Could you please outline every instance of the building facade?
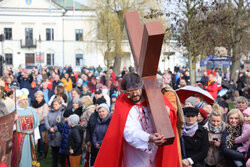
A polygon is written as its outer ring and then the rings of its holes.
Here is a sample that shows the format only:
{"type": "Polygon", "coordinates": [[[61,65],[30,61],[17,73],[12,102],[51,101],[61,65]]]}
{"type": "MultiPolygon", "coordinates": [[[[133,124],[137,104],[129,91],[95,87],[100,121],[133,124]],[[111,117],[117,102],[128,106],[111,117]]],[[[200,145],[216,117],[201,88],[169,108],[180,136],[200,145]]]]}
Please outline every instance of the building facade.
{"type": "MultiPolygon", "coordinates": [[[[4,34],[4,38],[0,39],[0,55],[5,56],[6,66],[11,66],[15,68],[19,67],[28,68],[28,66],[33,66],[44,65],[50,66],[54,65],[58,66],[71,65],[78,72],[83,65],[92,66],[105,66],[104,58],[105,52],[105,45],[103,41],[97,39],[97,22],[95,12],[95,10],[82,7],[79,10],[79,5],[76,1],[70,10],[70,4],[65,5],[61,0],[54,1],[50,0],[2,0],[0,3],[0,34],[4,34]]],[[[169,60],[162,54],[159,67],[162,69],[173,68],[173,66],[177,64],[182,65],[184,61],[177,62],[176,60],[181,56],[180,53],[175,52],[175,56],[168,56],[169,60]]],[[[123,41],[122,47],[123,51],[129,53],[128,56],[123,57],[121,68],[130,66],[133,62],[133,60],[128,41],[123,41]]],[[[168,52],[170,47],[163,46],[163,53],[168,52]]]]}

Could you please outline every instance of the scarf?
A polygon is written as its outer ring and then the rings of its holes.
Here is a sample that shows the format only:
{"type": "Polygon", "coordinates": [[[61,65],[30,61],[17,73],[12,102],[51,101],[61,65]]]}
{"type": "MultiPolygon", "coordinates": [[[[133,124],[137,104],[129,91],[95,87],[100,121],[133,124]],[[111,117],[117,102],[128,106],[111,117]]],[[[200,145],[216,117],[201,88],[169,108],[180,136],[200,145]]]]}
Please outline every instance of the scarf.
{"type": "Polygon", "coordinates": [[[235,143],[235,138],[240,136],[241,134],[241,130],[242,126],[241,125],[237,125],[236,127],[229,125],[227,125],[226,130],[228,133],[229,134],[226,138],[226,147],[228,148],[232,148],[235,143]]]}
{"type": "Polygon", "coordinates": [[[45,100],[44,99],[38,104],[38,103],[36,100],[31,102],[33,103],[31,104],[33,108],[39,108],[45,104],[45,100]]]}
{"type": "Polygon", "coordinates": [[[195,124],[188,126],[185,122],[184,126],[184,130],[182,131],[182,135],[191,137],[194,136],[195,133],[198,128],[198,122],[194,123],[195,124]]]}
{"type": "Polygon", "coordinates": [[[219,127],[215,127],[212,125],[211,124],[208,120],[208,127],[209,131],[215,134],[221,134],[223,132],[225,125],[225,124],[223,121],[219,127]]]}
{"type": "Polygon", "coordinates": [[[90,105],[86,105],[85,107],[82,107],[82,112],[83,114],[90,105]]]}

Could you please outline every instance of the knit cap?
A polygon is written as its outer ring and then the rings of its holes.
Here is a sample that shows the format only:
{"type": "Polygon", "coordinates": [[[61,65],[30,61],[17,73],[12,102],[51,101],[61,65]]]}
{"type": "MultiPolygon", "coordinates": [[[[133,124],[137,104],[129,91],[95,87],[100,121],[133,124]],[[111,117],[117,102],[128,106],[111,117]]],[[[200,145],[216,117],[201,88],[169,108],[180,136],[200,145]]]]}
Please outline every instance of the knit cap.
{"type": "Polygon", "coordinates": [[[69,116],[68,119],[68,123],[69,123],[74,126],[77,125],[78,125],[80,119],[78,115],[77,114],[73,114],[69,116]]]}
{"type": "Polygon", "coordinates": [[[98,106],[98,110],[101,108],[105,108],[109,113],[109,106],[105,103],[103,103],[98,106]]]}
{"type": "Polygon", "coordinates": [[[188,98],[184,101],[187,102],[189,102],[194,108],[196,103],[196,98],[192,96],[188,98]]]}
{"type": "Polygon", "coordinates": [[[249,115],[250,117],[250,107],[247,108],[247,109],[243,111],[243,113],[249,115]]]}
{"type": "Polygon", "coordinates": [[[202,102],[200,102],[194,107],[199,108],[203,108],[207,103],[200,101],[202,102]]]}
{"type": "Polygon", "coordinates": [[[208,116],[205,110],[201,108],[197,108],[199,109],[199,112],[204,119],[207,119],[208,117],[208,116]]]}

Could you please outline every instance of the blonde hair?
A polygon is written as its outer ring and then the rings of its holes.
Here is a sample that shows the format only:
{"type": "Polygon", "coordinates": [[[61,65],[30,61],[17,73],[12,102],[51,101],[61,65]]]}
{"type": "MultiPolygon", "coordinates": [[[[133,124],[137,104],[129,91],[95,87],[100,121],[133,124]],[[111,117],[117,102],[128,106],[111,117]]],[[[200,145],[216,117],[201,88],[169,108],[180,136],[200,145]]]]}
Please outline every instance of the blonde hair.
{"type": "Polygon", "coordinates": [[[85,105],[92,105],[93,103],[93,102],[90,96],[83,96],[81,99],[82,104],[85,105]]]}
{"type": "Polygon", "coordinates": [[[222,113],[220,109],[220,106],[218,104],[214,104],[213,107],[213,109],[209,116],[210,119],[212,116],[218,116],[222,117],[223,114],[222,113]]]}
{"type": "Polygon", "coordinates": [[[248,104],[248,100],[244,97],[243,96],[239,96],[238,98],[237,96],[236,103],[242,102],[246,102],[244,103],[248,104]]]}
{"type": "Polygon", "coordinates": [[[41,95],[43,98],[44,94],[43,92],[39,90],[40,91],[38,91],[34,94],[35,98],[37,95],[41,95]]]}
{"type": "Polygon", "coordinates": [[[62,103],[62,100],[58,97],[57,97],[53,100],[52,105],[54,102],[58,102],[61,106],[62,103]]]}
{"type": "Polygon", "coordinates": [[[234,114],[238,114],[240,121],[241,126],[244,122],[244,117],[240,110],[238,109],[233,109],[229,111],[226,118],[226,123],[229,124],[229,119],[230,115],[234,114]]]}

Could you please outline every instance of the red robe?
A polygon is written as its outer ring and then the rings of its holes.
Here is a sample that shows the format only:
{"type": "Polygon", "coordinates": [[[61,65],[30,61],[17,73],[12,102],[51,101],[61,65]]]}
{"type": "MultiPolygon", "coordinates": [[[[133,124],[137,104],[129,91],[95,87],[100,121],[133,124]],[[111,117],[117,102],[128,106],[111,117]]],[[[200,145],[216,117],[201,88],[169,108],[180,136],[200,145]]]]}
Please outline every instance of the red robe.
{"type": "MultiPolygon", "coordinates": [[[[127,98],[126,94],[122,94],[118,96],[115,107],[115,111],[113,115],[109,126],[95,162],[94,167],[121,167],[122,163],[123,153],[123,141],[124,143],[123,133],[128,115],[130,110],[134,104],[127,98]]],[[[180,167],[180,164],[178,152],[177,141],[175,137],[174,144],[165,146],[158,148],[157,156],[157,160],[156,167],[180,167]]],[[[163,97],[166,105],[170,108],[170,118],[172,126],[174,130],[175,136],[176,136],[176,128],[177,116],[171,104],[163,94],[163,97]]]]}

